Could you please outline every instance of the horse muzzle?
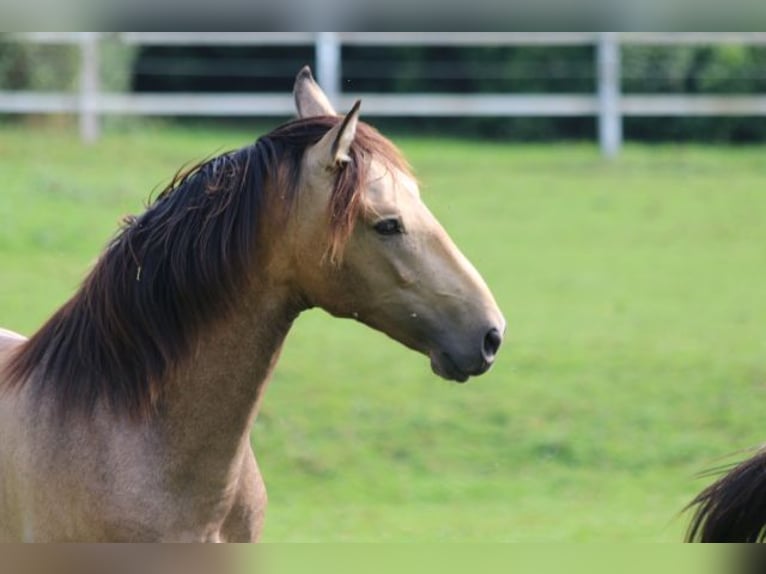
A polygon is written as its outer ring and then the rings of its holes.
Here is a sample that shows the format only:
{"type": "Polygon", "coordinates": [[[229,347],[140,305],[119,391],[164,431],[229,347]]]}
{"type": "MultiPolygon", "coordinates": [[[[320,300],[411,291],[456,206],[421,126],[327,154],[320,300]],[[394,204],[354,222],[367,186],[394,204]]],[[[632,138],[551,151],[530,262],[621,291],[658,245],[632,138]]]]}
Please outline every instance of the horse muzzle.
{"type": "Polygon", "coordinates": [[[444,379],[456,381],[462,383],[467,381],[470,377],[482,375],[490,369],[494,362],[502,342],[505,328],[504,322],[501,327],[494,326],[484,331],[479,341],[459,352],[442,349],[431,351],[429,355],[433,372],[444,379]]]}

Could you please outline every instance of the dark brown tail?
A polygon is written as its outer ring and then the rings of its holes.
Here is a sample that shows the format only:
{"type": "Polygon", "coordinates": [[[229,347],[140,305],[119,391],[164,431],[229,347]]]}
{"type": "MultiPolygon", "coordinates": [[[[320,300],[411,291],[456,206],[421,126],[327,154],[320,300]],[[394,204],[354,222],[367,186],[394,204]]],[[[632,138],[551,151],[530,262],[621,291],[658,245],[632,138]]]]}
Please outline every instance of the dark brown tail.
{"type": "Polygon", "coordinates": [[[763,542],[766,538],[766,449],[761,449],[755,456],[737,465],[724,476],[701,492],[688,507],[696,509],[687,536],[688,542],[737,542],[742,543],[763,542]]]}

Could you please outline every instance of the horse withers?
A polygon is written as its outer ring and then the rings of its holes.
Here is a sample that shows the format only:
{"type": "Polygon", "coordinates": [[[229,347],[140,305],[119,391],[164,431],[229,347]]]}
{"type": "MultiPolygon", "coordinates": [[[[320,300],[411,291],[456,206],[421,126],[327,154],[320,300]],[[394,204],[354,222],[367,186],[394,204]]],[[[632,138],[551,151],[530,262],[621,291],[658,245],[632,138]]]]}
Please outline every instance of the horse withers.
{"type": "Polygon", "coordinates": [[[294,93],[299,117],[246,147],[211,159],[176,177],[143,214],[127,219],[74,296],[29,340],[4,331],[0,336],[0,540],[53,541],[255,541],[261,533],[267,496],[250,442],[250,431],[286,334],[300,312],[318,306],[336,316],[356,319],[427,355],[436,374],[459,382],[486,372],[495,360],[506,323],[484,281],[421,201],[417,185],[403,157],[389,141],[359,119],[359,103],[344,117],[338,117],[306,67],[296,78],[294,93]]]}

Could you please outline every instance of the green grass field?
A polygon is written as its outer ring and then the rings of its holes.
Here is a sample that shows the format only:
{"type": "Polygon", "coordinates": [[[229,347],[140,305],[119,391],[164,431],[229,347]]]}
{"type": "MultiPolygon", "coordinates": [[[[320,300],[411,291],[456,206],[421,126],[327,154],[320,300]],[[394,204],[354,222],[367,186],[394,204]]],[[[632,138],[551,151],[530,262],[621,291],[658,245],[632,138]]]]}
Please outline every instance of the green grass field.
{"type": "MultiPolygon", "coordinates": [[[[313,310],[300,318],[290,336],[252,437],[271,494],[266,541],[679,541],[687,523],[677,513],[707,481],[696,474],[720,463],[718,458],[766,439],[762,414],[766,399],[766,148],[628,147],[618,162],[606,163],[591,145],[525,146],[396,137],[421,179],[424,199],[486,278],[509,321],[508,340],[492,372],[463,387],[445,382],[432,375],[426,359],[363,327],[313,310]]],[[[139,211],[151,190],[166,182],[181,164],[251,141],[256,133],[154,127],[112,130],[97,147],[84,148],[70,131],[0,127],[0,325],[29,334],[69,296],[124,214],[139,211]]]]}

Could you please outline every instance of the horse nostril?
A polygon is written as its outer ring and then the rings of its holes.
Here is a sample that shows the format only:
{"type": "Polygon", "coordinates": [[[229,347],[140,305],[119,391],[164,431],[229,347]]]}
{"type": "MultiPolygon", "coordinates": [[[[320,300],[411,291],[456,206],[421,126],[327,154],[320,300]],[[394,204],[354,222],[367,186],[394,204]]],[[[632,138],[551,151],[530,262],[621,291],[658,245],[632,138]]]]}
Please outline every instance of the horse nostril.
{"type": "Polygon", "coordinates": [[[490,363],[493,361],[502,341],[502,337],[500,333],[496,328],[491,328],[485,336],[483,344],[483,356],[486,361],[490,363]]]}

